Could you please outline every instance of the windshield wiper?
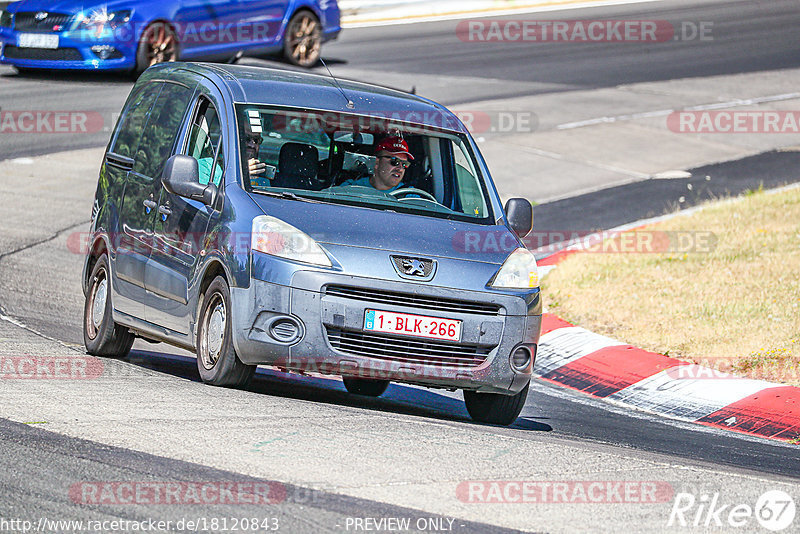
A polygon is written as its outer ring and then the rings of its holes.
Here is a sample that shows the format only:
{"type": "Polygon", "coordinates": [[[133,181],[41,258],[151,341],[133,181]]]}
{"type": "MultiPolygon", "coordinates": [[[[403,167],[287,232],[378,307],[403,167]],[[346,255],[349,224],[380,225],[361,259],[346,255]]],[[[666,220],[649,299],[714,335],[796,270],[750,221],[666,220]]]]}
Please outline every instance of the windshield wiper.
{"type": "Polygon", "coordinates": [[[254,190],[255,193],[273,197],[277,198],[281,198],[298,201],[304,202],[315,203],[324,203],[326,202],[295,195],[297,194],[287,191],[282,191],[278,192],[272,191],[266,191],[254,190]]]}

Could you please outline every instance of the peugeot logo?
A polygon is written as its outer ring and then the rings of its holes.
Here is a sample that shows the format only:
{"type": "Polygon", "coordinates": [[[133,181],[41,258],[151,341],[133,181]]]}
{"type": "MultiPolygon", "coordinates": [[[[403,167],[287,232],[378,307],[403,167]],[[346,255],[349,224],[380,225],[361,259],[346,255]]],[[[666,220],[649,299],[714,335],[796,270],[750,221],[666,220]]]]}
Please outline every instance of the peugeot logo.
{"type": "Polygon", "coordinates": [[[422,262],[416,259],[402,259],[402,267],[406,275],[418,276],[425,277],[425,271],[424,266],[422,262]]]}
{"type": "Polygon", "coordinates": [[[393,265],[398,274],[403,278],[410,279],[417,281],[429,281],[435,276],[437,262],[431,259],[419,258],[404,256],[398,256],[392,255],[391,258],[393,265]]]}
{"type": "Polygon", "coordinates": [[[38,12],[34,15],[34,19],[38,22],[40,22],[44,20],[48,17],[48,12],[38,12]]]}

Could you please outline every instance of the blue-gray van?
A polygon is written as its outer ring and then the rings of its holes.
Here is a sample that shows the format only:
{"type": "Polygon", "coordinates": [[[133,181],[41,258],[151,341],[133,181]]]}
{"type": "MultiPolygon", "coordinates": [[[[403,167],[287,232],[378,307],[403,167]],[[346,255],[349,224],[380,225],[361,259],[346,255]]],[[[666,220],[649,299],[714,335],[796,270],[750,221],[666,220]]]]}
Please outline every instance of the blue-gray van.
{"type": "Polygon", "coordinates": [[[349,393],[378,397],[393,382],[463,391],[467,409],[475,421],[507,425],[514,421],[525,404],[541,328],[542,308],[535,258],[520,240],[531,231],[533,211],[527,199],[511,199],[503,206],[483,158],[464,124],[442,105],[397,90],[310,74],[232,65],[169,63],[148,68],[132,89],[113,132],[100,171],[83,274],[85,346],[91,355],[125,357],[135,338],[168,343],[196,352],[200,378],[213,386],[245,387],[260,364],[290,372],[341,376],[349,393]]]}

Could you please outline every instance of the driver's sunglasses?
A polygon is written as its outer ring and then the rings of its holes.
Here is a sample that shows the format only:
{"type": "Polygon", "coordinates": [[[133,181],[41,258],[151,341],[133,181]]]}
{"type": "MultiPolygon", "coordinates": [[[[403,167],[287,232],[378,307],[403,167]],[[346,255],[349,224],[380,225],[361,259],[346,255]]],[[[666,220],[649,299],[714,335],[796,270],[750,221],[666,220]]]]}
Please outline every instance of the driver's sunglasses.
{"type": "Polygon", "coordinates": [[[262,141],[262,139],[260,135],[248,135],[246,138],[246,143],[249,145],[260,145],[262,141]]]}
{"type": "Polygon", "coordinates": [[[403,169],[407,169],[411,166],[411,162],[403,160],[397,157],[389,156],[381,156],[379,157],[391,160],[389,162],[393,167],[402,166],[403,169]]]}

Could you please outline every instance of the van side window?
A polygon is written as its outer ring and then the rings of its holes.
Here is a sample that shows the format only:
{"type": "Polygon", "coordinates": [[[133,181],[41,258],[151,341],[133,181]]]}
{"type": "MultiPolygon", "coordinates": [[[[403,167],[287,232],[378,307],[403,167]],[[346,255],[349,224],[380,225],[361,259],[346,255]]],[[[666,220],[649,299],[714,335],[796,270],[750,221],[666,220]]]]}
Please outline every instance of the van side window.
{"type": "Polygon", "coordinates": [[[167,159],[172,153],[176,138],[191,97],[194,91],[182,85],[166,82],[157,100],[150,113],[149,118],[136,154],[133,171],[149,177],[159,177],[167,159]]]}
{"type": "Polygon", "coordinates": [[[206,184],[210,181],[216,185],[220,184],[224,167],[224,156],[222,148],[222,136],[219,117],[215,108],[209,100],[202,98],[197,108],[197,112],[193,120],[187,150],[188,155],[198,160],[200,181],[201,184],[206,184]]]}
{"type": "Polygon", "coordinates": [[[109,151],[125,157],[133,158],[136,153],[147,116],[162,87],[163,83],[151,83],[138,92],[129,103],[119,126],[117,136],[109,151]]]}
{"type": "Polygon", "coordinates": [[[462,212],[479,217],[486,217],[488,213],[487,205],[477,176],[477,172],[472,163],[472,159],[467,156],[465,147],[460,143],[452,142],[453,153],[455,162],[457,191],[462,212]]]}

